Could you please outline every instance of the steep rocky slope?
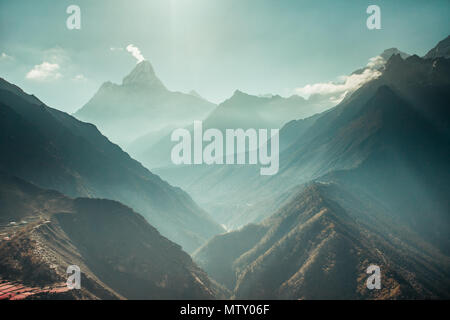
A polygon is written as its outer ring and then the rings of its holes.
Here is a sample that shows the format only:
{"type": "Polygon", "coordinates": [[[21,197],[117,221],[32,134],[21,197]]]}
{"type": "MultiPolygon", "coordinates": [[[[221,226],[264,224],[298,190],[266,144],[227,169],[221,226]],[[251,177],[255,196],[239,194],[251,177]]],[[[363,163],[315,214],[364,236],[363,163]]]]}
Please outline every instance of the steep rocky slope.
{"type": "Polygon", "coordinates": [[[219,293],[203,271],[194,264],[189,256],[177,245],[165,238],[142,217],[131,209],[115,201],[83,198],[71,199],[55,191],[43,190],[22,180],[5,174],[0,174],[0,197],[8,202],[0,201],[0,278],[3,282],[8,281],[18,287],[28,288],[29,298],[117,299],[208,299],[219,297],[219,293]],[[66,270],[69,265],[78,265],[81,270],[81,290],[63,290],[67,277],[66,270]]]}
{"type": "Polygon", "coordinates": [[[385,211],[380,210],[380,204],[373,199],[363,199],[346,191],[339,185],[327,183],[314,183],[303,187],[281,208],[271,217],[256,225],[249,225],[237,231],[218,236],[212,239],[194,254],[194,258],[209,275],[233,291],[233,297],[239,299],[405,299],[448,298],[450,285],[450,259],[434,247],[423,241],[407,228],[395,224],[385,211]],[[379,265],[382,275],[382,289],[369,291],[366,286],[366,270],[371,264],[379,265]]]}

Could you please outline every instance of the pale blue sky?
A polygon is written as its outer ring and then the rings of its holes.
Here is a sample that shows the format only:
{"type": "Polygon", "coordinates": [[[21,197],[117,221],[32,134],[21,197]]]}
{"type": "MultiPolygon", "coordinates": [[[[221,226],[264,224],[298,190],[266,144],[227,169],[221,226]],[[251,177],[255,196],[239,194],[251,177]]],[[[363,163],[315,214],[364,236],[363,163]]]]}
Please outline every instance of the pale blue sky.
{"type": "Polygon", "coordinates": [[[333,80],[365,65],[369,58],[377,55],[387,48],[396,47],[403,51],[422,55],[450,33],[450,0],[418,1],[403,1],[321,0],[317,1],[285,0],[276,1],[264,0],[136,0],[130,1],[108,0],[39,0],[0,0],[0,76],[20,86],[25,90],[36,95],[49,105],[72,113],[85,103],[105,80],[119,82],[134,67],[136,60],[125,50],[110,50],[132,44],[138,47],[146,59],[152,63],[158,75],[170,90],[187,91],[194,89],[209,100],[219,102],[229,97],[235,89],[254,94],[276,93],[288,96],[296,88],[309,84],[333,80]],[[366,25],[366,7],[371,4],[377,4],[381,7],[382,30],[367,30],[366,25]],[[81,7],[81,30],[67,30],[66,25],[66,9],[71,3],[81,7]],[[36,66],[44,62],[59,66],[47,80],[27,79],[26,75],[36,66]]]}

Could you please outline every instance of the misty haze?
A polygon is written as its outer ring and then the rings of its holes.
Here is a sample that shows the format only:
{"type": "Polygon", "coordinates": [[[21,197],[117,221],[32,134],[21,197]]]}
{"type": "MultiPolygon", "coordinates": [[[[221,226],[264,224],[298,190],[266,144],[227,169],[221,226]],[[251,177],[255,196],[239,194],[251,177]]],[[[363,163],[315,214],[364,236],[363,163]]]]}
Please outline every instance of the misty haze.
{"type": "MultiPolygon", "coordinates": [[[[410,6],[382,0],[372,12],[367,3],[327,1],[162,1],[78,1],[69,8],[65,2],[20,0],[0,3],[0,158],[0,300],[47,299],[104,300],[342,300],[450,299],[450,30],[448,1],[411,1],[410,6]],[[82,273],[79,287],[68,285],[69,270],[82,273]]],[[[203,312],[200,304],[182,309],[185,316],[203,312]]],[[[210,315],[217,315],[218,310],[205,308],[210,315]]]]}

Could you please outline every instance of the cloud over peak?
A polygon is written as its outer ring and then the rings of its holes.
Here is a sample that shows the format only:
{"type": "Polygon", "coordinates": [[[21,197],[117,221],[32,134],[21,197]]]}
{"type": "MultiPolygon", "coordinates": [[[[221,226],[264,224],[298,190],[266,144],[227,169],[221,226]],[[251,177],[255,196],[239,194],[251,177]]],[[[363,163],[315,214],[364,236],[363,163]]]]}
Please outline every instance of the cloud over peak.
{"type": "Polygon", "coordinates": [[[338,81],[332,81],[328,82],[311,84],[295,89],[295,93],[303,97],[308,98],[313,95],[320,95],[327,98],[334,103],[339,103],[348,93],[356,90],[366,83],[379,77],[382,73],[378,70],[387,62],[380,56],[370,58],[365,68],[360,72],[356,72],[350,75],[346,75],[338,77],[338,81]]]}
{"type": "Polygon", "coordinates": [[[139,63],[146,59],[142,56],[142,54],[139,48],[133,45],[134,44],[129,44],[126,48],[127,51],[129,52],[137,59],[137,63],[139,63]]]}

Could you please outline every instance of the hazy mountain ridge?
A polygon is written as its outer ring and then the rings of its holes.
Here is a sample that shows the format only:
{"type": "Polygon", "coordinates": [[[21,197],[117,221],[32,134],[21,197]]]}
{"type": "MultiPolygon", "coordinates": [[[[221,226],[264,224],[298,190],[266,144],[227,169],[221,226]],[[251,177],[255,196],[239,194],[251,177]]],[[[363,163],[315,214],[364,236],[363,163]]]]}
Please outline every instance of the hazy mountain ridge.
{"type": "Polygon", "coordinates": [[[278,95],[267,97],[261,97],[250,95],[236,89],[233,95],[218,106],[204,121],[207,127],[222,129],[231,128],[241,128],[245,129],[252,128],[279,128],[289,120],[303,118],[315,113],[308,101],[301,97],[295,95],[285,98],[278,95]]]}
{"type": "MultiPolygon", "coordinates": [[[[285,98],[278,95],[267,97],[255,96],[236,90],[233,95],[215,108],[206,118],[196,120],[202,120],[203,131],[211,128],[220,129],[225,136],[225,129],[280,129],[284,124],[293,119],[305,118],[326,108],[296,95],[285,98]]],[[[172,148],[175,143],[170,140],[171,131],[167,130],[166,135],[159,140],[154,142],[148,138],[140,142],[139,147],[133,144],[132,149],[136,158],[143,162],[148,168],[154,168],[170,166],[174,166],[170,157],[172,148]]],[[[193,124],[185,127],[193,134],[193,124]]]]}
{"type": "MultiPolygon", "coordinates": [[[[280,173],[268,179],[259,178],[251,168],[222,172],[226,187],[239,180],[242,188],[233,191],[233,206],[252,201],[253,211],[243,210],[234,215],[234,221],[249,221],[261,222],[224,235],[214,237],[194,253],[194,258],[209,275],[232,290],[234,298],[261,299],[447,299],[450,291],[450,244],[447,236],[450,229],[449,204],[450,183],[449,166],[450,150],[449,117],[450,60],[443,58],[423,59],[413,55],[403,60],[400,55],[393,55],[386,64],[380,77],[366,84],[334,108],[311,119],[291,122],[280,132],[280,138],[288,137],[280,159],[280,173]],[[382,289],[370,291],[364,286],[368,275],[364,272],[371,263],[380,266],[382,274],[382,289]],[[216,253],[231,247],[230,254],[221,260],[216,253]]],[[[197,182],[205,191],[215,177],[205,176],[197,182]]],[[[221,195],[226,200],[230,195],[225,193],[221,195]]]]}
{"type": "Polygon", "coordinates": [[[81,120],[93,123],[112,141],[124,147],[141,137],[145,135],[157,135],[158,131],[167,126],[172,127],[182,127],[195,120],[204,118],[208,113],[212,111],[215,105],[194,95],[169,91],[156,75],[149,61],[142,61],[124,78],[122,84],[115,84],[108,81],[103,84],[95,95],[73,115],[81,120]]]}
{"type": "Polygon", "coordinates": [[[0,90],[0,98],[1,126],[0,137],[3,155],[0,161],[0,169],[43,187],[58,190],[70,196],[84,196],[113,199],[129,205],[141,213],[166,236],[180,244],[188,251],[193,250],[209,237],[224,230],[214,223],[203,210],[198,207],[187,194],[178,188],[174,188],[146,169],[102,135],[93,125],[81,122],[66,114],[41,104],[31,104],[24,98],[6,90],[0,90]]]}
{"type": "MultiPolygon", "coordinates": [[[[191,109],[186,101],[180,101],[177,110],[178,115],[172,119],[161,117],[170,107],[166,107],[167,95],[163,93],[168,91],[156,76],[149,62],[141,62],[124,80],[123,85],[117,85],[110,83],[105,83],[94,97],[82,108],[75,115],[80,118],[99,125],[101,130],[105,132],[115,142],[130,134],[134,134],[147,124],[146,133],[140,133],[126,143],[120,144],[147,167],[151,169],[169,166],[173,166],[170,155],[174,143],[170,139],[171,132],[176,128],[185,127],[192,132],[192,124],[194,120],[202,120],[204,129],[211,128],[216,128],[224,132],[225,129],[274,128],[280,128],[289,121],[306,118],[330,108],[338,103],[332,99],[333,93],[330,97],[326,94],[314,93],[307,99],[295,94],[285,98],[278,95],[258,96],[250,95],[238,90],[229,98],[207,113],[194,115],[194,114],[184,115],[185,109],[191,109]],[[121,98],[123,101],[122,105],[130,105],[130,108],[116,107],[121,98]],[[150,126],[156,119],[160,124],[154,127],[150,126]],[[117,95],[123,91],[126,101],[117,95]],[[145,100],[150,107],[142,104],[145,100]],[[135,120],[128,120],[135,116],[135,120]]],[[[388,60],[393,54],[399,54],[403,57],[410,56],[395,48],[385,50],[378,58],[375,63],[380,70],[388,60]]],[[[366,67],[351,73],[356,74],[365,72],[370,67],[366,67]]],[[[189,95],[204,100],[196,94],[189,95]]]]}
{"type": "MultiPolygon", "coordinates": [[[[256,166],[211,168],[203,169],[196,179],[190,179],[189,168],[184,171],[167,169],[155,170],[174,184],[180,186],[191,194],[197,202],[211,212],[217,201],[233,199],[232,206],[240,210],[221,222],[236,227],[251,222],[260,221],[277,209],[278,197],[297,185],[315,179],[332,171],[357,168],[370,158],[375,159],[383,154],[398,155],[394,162],[381,161],[378,165],[401,169],[410,167],[409,161],[414,163],[413,167],[419,174],[425,164],[432,163],[436,166],[427,166],[429,185],[432,185],[433,177],[441,181],[438,188],[433,187],[444,206],[447,202],[443,196],[444,192],[435,189],[448,190],[448,165],[443,162],[449,153],[448,144],[450,126],[447,103],[449,99],[449,60],[441,58],[429,60],[411,56],[404,60],[398,55],[394,55],[387,63],[381,76],[363,86],[337,106],[310,119],[289,122],[280,132],[280,171],[274,176],[269,178],[259,176],[256,166]],[[414,151],[415,146],[421,149],[414,151]]],[[[228,211],[225,202],[222,206],[224,214],[228,211]]],[[[191,171],[198,172],[199,168],[191,171]]]]}

